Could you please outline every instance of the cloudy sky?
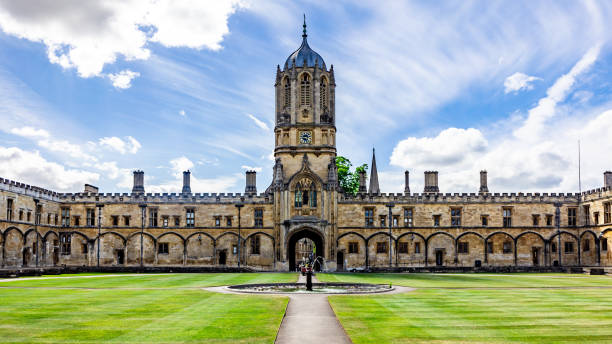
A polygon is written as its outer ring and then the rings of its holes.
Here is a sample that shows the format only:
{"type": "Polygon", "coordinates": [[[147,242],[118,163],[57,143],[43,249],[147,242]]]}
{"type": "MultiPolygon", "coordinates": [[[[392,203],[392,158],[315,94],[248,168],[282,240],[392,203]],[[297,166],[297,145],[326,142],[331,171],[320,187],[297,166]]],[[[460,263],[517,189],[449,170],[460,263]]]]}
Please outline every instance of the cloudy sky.
{"type": "Polygon", "coordinates": [[[376,147],[382,193],[403,191],[403,170],[410,170],[412,192],[422,192],[424,170],[438,170],[441,192],[477,192],[479,170],[487,169],[491,192],[578,192],[578,140],[582,146],[582,190],[603,186],[602,172],[612,169],[612,3],[608,1],[449,1],[389,2],[380,7],[380,1],[283,1],[112,0],[104,1],[58,0],[0,1],[0,176],[64,192],[81,192],[84,182],[100,186],[102,192],[130,192],[132,170],[144,169],[147,192],[180,192],[180,171],[191,169],[193,192],[243,192],[245,169],[258,170],[258,191],[263,191],[270,183],[272,168],[275,69],[300,45],[302,13],[306,13],[310,46],[323,56],[328,67],[333,64],[336,77],[338,152],[357,164],[371,161],[371,147],[376,147]]]}

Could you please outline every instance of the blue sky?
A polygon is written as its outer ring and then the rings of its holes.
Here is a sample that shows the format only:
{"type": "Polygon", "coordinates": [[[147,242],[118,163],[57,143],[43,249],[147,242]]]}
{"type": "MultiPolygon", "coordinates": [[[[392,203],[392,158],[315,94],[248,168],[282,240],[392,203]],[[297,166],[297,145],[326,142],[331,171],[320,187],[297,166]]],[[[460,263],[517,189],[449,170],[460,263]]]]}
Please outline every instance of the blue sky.
{"type": "Polygon", "coordinates": [[[479,170],[489,171],[489,189],[494,192],[578,192],[577,141],[582,141],[582,189],[602,187],[602,172],[612,169],[612,98],[611,3],[603,1],[422,2],[373,2],[168,1],[115,1],[83,2],[72,0],[19,2],[0,0],[0,172],[0,176],[59,191],[78,192],[84,183],[98,185],[102,192],[129,192],[133,169],[145,170],[147,192],[180,192],[180,171],[191,168],[193,192],[243,192],[245,169],[258,169],[258,191],[269,186],[273,161],[274,71],[300,45],[302,13],[307,15],[309,43],[336,72],[338,152],[357,164],[370,163],[372,147],[376,147],[381,192],[403,192],[403,170],[410,170],[412,192],[422,192],[424,170],[439,170],[441,192],[477,192],[479,170]]]}

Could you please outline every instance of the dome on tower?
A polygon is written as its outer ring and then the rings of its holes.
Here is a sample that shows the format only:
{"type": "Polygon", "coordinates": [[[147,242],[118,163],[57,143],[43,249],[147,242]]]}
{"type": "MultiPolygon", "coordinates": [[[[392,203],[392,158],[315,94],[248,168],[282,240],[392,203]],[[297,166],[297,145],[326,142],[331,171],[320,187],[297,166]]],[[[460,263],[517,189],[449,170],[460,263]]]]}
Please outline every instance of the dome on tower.
{"type": "Polygon", "coordinates": [[[319,54],[310,48],[307,41],[306,26],[305,20],[304,18],[303,31],[303,41],[300,47],[288,57],[285,63],[285,68],[288,69],[293,67],[295,62],[295,67],[315,67],[315,63],[320,69],[326,69],[324,60],[319,54]]]}

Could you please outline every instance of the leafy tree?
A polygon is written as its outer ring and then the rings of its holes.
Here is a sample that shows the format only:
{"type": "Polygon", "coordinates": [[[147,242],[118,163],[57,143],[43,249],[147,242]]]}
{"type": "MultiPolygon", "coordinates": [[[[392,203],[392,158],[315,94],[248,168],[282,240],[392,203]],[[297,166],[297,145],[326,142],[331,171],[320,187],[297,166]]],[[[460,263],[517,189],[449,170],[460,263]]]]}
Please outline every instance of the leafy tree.
{"type": "Polygon", "coordinates": [[[338,172],[338,180],[340,186],[346,194],[356,195],[359,190],[359,175],[360,171],[367,171],[368,165],[364,164],[355,168],[355,171],[351,172],[350,170],[352,166],[352,164],[348,158],[341,156],[336,156],[336,164],[338,172]]]}

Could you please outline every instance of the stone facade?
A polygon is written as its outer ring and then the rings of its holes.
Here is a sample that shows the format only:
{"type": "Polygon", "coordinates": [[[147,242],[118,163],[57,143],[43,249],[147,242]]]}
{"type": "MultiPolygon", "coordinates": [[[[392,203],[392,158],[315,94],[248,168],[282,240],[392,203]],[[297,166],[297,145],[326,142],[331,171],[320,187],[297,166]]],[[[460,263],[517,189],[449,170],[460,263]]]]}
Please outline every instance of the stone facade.
{"type": "Polygon", "coordinates": [[[99,193],[97,187],[86,185],[83,193],[59,193],[0,178],[0,262],[2,267],[66,266],[246,266],[254,269],[287,271],[296,267],[296,247],[302,238],[311,239],[324,270],[339,270],[398,267],[597,266],[612,266],[612,253],[607,243],[612,243],[612,172],[604,173],[604,187],[579,194],[489,193],[486,171],[481,171],[478,192],[467,194],[440,194],[437,171],[426,171],[424,193],[410,193],[407,170],[405,192],[401,194],[380,194],[377,172],[372,168],[368,191],[363,173],[359,192],[356,196],[343,194],[339,188],[336,168],[335,83],[333,65],[328,70],[321,56],[308,47],[305,28],[302,44],[277,71],[275,85],[276,100],[275,159],[272,182],[263,193],[257,193],[255,171],[247,172],[245,194],[191,194],[189,170],[183,174],[183,187],[180,193],[164,194],[145,193],[144,172],[135,170],[133,193],[99,193]]]}

